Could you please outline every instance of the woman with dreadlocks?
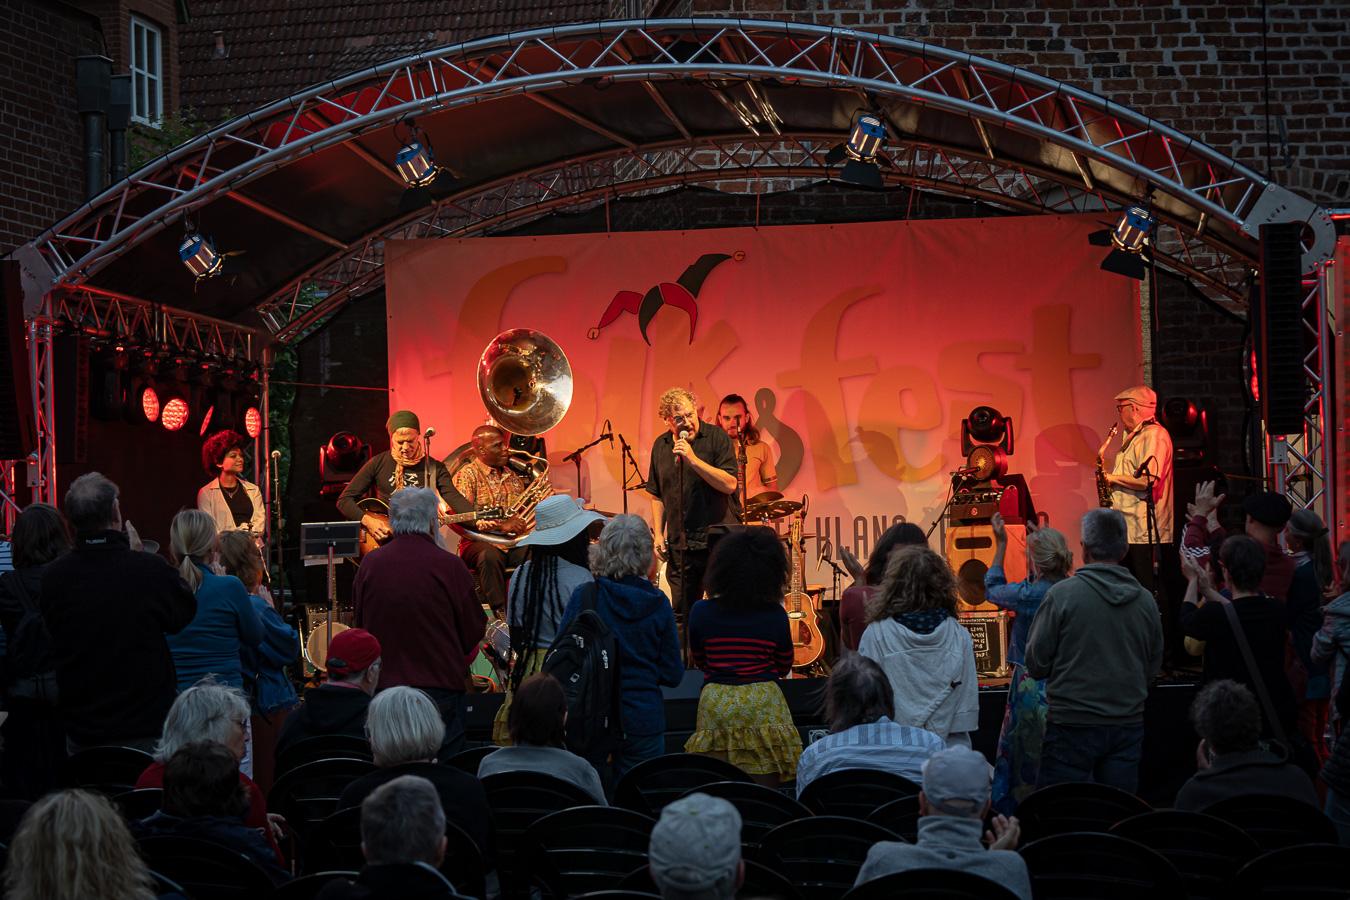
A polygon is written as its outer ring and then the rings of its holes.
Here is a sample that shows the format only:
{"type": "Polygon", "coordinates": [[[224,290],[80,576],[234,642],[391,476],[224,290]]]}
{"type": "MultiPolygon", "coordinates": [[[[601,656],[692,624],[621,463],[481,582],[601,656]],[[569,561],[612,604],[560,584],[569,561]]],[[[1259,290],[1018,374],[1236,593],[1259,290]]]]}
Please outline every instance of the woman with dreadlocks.
{"type": "Polygon", "coordinates": [[[540,502],[535,509],[535,529],[516,544],[529,547],[529,558],[513,573],[508,587],[507,620],[509,624],[512,664],[507,683],[507,695],[494,721],[493,738],[499,746],[509,746],[511,742],[507,726],[513,692],[525,678],[540,671],[545,653],[553,641],[567,603],[576,588],[594,580],[588,568],[589,533],[591,524],[604,521],[604,515],[581,508],[577,500],[565,495],[553,495],[540,502]]]}

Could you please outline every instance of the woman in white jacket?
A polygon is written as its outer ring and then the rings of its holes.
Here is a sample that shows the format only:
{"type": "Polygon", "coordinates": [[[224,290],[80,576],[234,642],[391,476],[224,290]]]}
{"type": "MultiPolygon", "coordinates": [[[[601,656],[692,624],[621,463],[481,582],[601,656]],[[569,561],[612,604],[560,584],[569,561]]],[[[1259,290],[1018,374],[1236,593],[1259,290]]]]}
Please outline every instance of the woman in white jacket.
{"type": "Polygon", "coordinates": [[[970,746],[971,733],[979,727],[978,683],[972,638],[957,616],[957,583],[949,564],[928,546],[908,546],[895,549],[888,559],[880,589],[870,598],[866,611],[867,624],[858,651],[877,662],[888,675],[894,694],[896,723],[922,728],[941,736],[948,745],[970,746]]]}
{"type": "Polygon", "coordinates": [[[197,508],[210,514],[220,532],[239,530],[248,531],[261,541],[266,523],[266,514],[260,488],[242,477],[245,465],[244,449],[249,440],[236,432],[226,430],[213,433],[202,446],[202,461],[204,470],[214,478],[199,490],[197,497],[197,508]]]}

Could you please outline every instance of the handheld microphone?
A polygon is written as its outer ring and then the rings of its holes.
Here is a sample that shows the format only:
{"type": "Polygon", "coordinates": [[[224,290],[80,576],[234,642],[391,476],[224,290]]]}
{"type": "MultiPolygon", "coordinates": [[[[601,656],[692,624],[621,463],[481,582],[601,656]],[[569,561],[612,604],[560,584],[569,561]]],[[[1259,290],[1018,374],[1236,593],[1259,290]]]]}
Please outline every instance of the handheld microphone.
{"type": "Polygon", "coordinates": [[[1137,467],[1133,474],[1133,478],[1138,478],[1143,477],[1144,473],[1148,471],[1150,464],[1156,461],[1155,456],[1150,456],[1137,467]]]}
{"type": "Polygon", "coordinates": [[[981,469],[977,466],[964,466],[966,467],[961,467],[949,474],[959,477],[968,477],[977,474],[981,469]]]}
{"type": "Polygon", "coordinates": [[[614,448],[614,434],[610,420],[606,419],[603,425],[604,432],[601,436],[602,439],[607,439],[611,450],[614,448]]]}
{"type": "Polygon", "coordinates": [[[433,427],[428,427],[424,433],[424,439],[429,439],[435,436],[437,430],[433,427]]]}
{"type": "MultiPolygon", "coordinates": [[[[688,430],[681,430],[678,435],[678,439],[681,441],[688,441],[690,434],[688,430]]],[[[677,464],[682,465],[685,459],[681,456],[676,456],[676,460],[677,464]]]]}

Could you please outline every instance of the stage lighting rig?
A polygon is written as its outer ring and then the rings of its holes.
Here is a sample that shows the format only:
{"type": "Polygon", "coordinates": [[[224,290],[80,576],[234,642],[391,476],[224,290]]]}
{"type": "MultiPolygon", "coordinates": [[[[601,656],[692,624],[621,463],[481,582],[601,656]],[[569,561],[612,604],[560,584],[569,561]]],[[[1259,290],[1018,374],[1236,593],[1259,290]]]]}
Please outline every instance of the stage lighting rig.
{"type": "Polygon", "coordinates": [[[213,237],[200,231],[191,219],[185,219],[185,235],[178,248],[179,258],[198,283],[224,273],[235,274],[235,265],[230,258],[241,254],[245,251],[219,251],[213,237]]]}
{"type": "Polygon", "coordinates": [[[1152,260],[1150,251],[1152,235],[1156,227],[1156,218],[1147,206],[1132,206],[1125,210],[1112,229],[1095,232],[1089,236],[1089,242],[1096,246],[1109,246],[1113,248],[1099,266],[1103,270],[1142,281],[1152,260]]]}
{"type": "Polygon", "coordinates": [[[833,166],[845,162],[839,177],[843,181],[865,187],[883,188],[883,181],[876,157],[884,144],[886,131],[879,113],[864,112],[855,116],[847,141],[831,149],[825,159],[826,165],[833,166]]]}
{"type": "Polygon", "coordinates": [[[448,195],[458,183],[450,169],[437,165],[432,147],[424,132],[411,120],[395,126],[395,134],[404,133],[400,136],[401,146],[395,156],[395,167],[408,188],[400,198],[399,213],[412,212],[448,195]]]}
{"type": "Polygon", "coordinates": [[[319,451],[319,466],[321,482],[320,497],[334,496],[340,493],[364,463],[371,458],[372,452],[370,446],[354,433],[349,431],[341,431],[334,434],[319,451]]]}

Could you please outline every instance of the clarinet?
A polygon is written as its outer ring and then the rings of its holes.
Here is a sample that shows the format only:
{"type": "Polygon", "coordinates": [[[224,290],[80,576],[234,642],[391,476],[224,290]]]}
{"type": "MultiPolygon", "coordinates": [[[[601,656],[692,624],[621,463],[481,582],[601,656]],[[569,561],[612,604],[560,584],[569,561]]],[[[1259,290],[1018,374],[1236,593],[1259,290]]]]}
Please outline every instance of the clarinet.
{"type": "Polygon", "coordinates": [[[1105,448],[1118,432],[1118,423],[1113,423],[1099,453],[1096,458],[1095,473],[1099,506],[1103,508],[1113,508],[1113,503],[1110,487],[1105,477],[1103,459],[1103,455],[1105,448]]]}

